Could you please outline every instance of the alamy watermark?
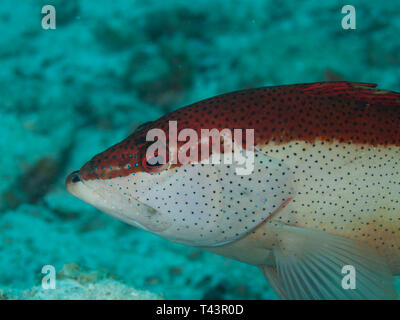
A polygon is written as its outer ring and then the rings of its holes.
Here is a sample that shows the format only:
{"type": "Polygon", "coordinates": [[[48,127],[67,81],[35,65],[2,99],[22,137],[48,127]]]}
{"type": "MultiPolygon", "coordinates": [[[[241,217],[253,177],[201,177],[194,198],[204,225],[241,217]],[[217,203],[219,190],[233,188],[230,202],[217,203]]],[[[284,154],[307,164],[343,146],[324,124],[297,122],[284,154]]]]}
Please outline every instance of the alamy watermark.
{"type": "Polygon", "coordinates": [[[168,142],[166,131],[156,128],[151,129],[147,132],[146,141],[153,143],[148,146],[146,152],[146,160],[150,166],[160,167],[164,165],[179,164],[220,164],[223,157],[223,164],[236,164],[235,170],[238,175],[248,175],[252,173],[254,168],[254,129],[234,129],[233,131],[227,128],[221,130],[215,129],[200,129],[200,136],[196,130],[189,128],[181,129],[178,134],[177,121],[169,121],[168,134],[168,142]],[[184,143],[178,146],[178,142],[184,142],[184,143]],[[221,151],[221,146],[223,146],[223,154],[221,151]]]}
{"type": "Polygon", "coordinates": [[[46,15],[44,16],[43,17],[41,23],[42,24],[42,28],[46,30],[51,29],[56,29],[56,10],[54,6],[52,5],[46,5],[42,7],[41,13],[46,15]]]}
{"type": "Polygon", "coordinates": [[[354,6],[350,5],[346,5],[342,7],[341,13],[346,15],[342,18],[341,22],[342,28],[346,30],[351,29],[355,30],[356,28],[356,10],[354,6]]]}
{"type": "Polygon", "coordinates": [[[52,265],[44,265],[41,270],[42,274],[46,274],[45,275],[42,279],[42,289],[47,290],[52,289],[56,289],[56,271],[54,266],[52,265]]]}
{"type": "Polygon", "coordinates": [[[344,290],[349,290],[349,289],[353,290],[356,289],[356,270],[354,266],[352,265],[344,265],[341,271],[345,276],[342,279],[341,285],[344,290]]]}

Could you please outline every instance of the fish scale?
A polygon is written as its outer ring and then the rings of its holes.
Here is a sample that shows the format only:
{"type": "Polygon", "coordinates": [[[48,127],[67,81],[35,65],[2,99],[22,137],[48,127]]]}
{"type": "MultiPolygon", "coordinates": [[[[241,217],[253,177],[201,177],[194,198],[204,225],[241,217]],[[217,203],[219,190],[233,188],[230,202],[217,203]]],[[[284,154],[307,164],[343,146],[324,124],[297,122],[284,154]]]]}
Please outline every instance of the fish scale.
{"type": "MultiPolygon", "coordinates": [[[[375,84],[343,82],[319,82],[317,83],[257,88],[230,93],[207,99],[177,110],[139,128],[126,139],[94,157],[79,170],[67,177],[67,188],[72,194],[117,218],[173,241],[202,248],[215,253],[258,266],[270,284],[282,299],[384,299],[396,297],[393,275],[400,273],[400,179],[399,175],[400,147],[400,94],[392,91],[377,89],[375,84]],[[254,129],[255,150],[248,150],[245,139],[237,146],[243,154],[254,153],[254,167],[250,175],[237,175],[237,163],[212,165],[203,163],[203,159],[185,164],[172,162],[153,168],[147,166],[146,151],[150,144],[145,139],[148,131],[155,128],[162,129],[168,138],[170,121],[177,121],[177,133],[186,128],[191,128],[200,136],[203,129],[254,129]],[[343,266],[353,266],[357,273],[357,289],[347,291],[340,286],[343,266]]],[[[185,141],[178,141],[176,146],[168,141],[169,155],[185,146],[185,141]]]]}

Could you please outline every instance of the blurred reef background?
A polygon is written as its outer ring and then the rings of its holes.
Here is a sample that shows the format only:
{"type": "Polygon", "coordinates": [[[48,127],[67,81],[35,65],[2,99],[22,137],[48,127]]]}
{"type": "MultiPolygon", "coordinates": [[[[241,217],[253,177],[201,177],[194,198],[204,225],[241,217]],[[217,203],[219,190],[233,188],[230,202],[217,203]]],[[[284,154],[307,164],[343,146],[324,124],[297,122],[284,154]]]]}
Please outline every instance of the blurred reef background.
{"type": "Polygon", "coordinates": [[[257,268],[192,248],[175,244],[124,224],[69,195],[64,188],[64,180],[68,173],[79,168],[94,155],[124,138],[143,122],[153,120],[174,109],[217,94],[250,87],[330,80],[346,80],[378,83],[381,88],[400,91],[400,7],[398,1],[350,1],[357,11],[357,30],[341,29],[341,8],[349,1],[197,0],[115,0],[111,1],[77,0],[1,0],[0,11],[0,299],[65,299],[69,298],[168,299],[277,299],[257,268]],[[58,290],[41,290],[42,266],[54,265],[58,273],[58,290]],[[56,7],[57,30],[44,30],[41,26],[41,9],[47,3],[56,7]]]}

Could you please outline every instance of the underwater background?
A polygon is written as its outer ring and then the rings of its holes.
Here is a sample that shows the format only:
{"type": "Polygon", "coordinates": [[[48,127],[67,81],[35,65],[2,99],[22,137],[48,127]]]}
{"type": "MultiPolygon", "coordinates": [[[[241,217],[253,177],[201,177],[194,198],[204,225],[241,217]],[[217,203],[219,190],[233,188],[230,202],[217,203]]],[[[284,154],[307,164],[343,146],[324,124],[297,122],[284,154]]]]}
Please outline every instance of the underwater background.
{"type": "Polygon", "coordinates": [[[377,83],[382,88],[400,91],[400,5],[399,1],[305,1],[163,0],[58,0],[0,0],[0,299],[139,299],[278,299],[257,268],[193,248],[172,243],[118,221],[68,194],[63,183],[68,173],[80,168],[91,157],[124,138],[143,122],[153,120],[181,106],[222,93],[252,87],[331,80],[346,80],[377,83]],[[57,273],[57,290],[41,290],[43,265],[53,265],[57,273]],[[56,7],[56,30],[43,30],[41,9],[46,3],[56,7]],[[356,30],[343,30],[341,23],[343,16],[341,9],[348,3],[356,8],[356,30]]]}

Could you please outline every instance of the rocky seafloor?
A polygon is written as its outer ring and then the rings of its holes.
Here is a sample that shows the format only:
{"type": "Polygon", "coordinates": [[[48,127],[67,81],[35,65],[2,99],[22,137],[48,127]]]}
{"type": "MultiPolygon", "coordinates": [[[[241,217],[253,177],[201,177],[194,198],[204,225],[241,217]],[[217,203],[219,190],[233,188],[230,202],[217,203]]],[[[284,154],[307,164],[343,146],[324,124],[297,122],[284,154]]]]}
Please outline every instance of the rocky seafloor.
{"type": "Polygon", "coordinates": [[[223,1],[202,1],[116,0],[112,1],[72,0],[29,0],[23,1],[1,0],[0,8],[0,299],[152,299],[277,299],[257,268],[192,248],[175,244],[119,222],[71,196],[65,190],[64,181],[67,174],[77,169],[92,156],[124,138],[143,122],[155,119],[176,108],[220,93],[257,86],[344,79],[353,81],[377,83],[383,88],[400,91],[400,8],[397,1],[351,1],[357,11],[357,30],[342,30],[341,23],[343,1],[223,1]],[[44,30],[41,26],[41,9],[44,4],[53,4],[57,11],[57,26],[55,30],[44,30]],[[43,265],[53,265],[58,273],[57,290],[41,290],[43,265]]]}

